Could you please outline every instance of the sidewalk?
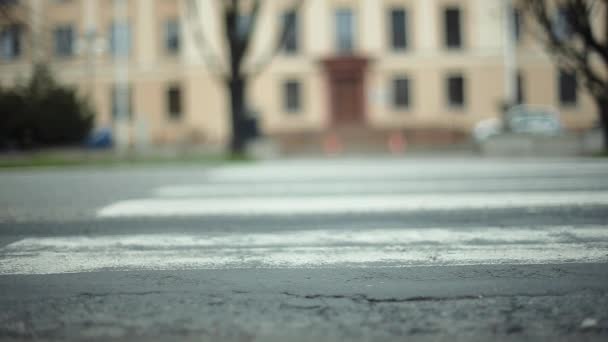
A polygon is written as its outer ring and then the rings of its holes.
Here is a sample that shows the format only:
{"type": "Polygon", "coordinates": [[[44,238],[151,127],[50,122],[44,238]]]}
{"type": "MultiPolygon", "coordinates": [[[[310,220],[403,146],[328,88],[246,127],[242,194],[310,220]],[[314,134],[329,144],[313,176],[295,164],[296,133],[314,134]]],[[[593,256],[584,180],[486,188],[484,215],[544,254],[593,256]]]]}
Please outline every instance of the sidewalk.
{"type": "Polygon", "coordinates": [[[144,150],[134,150],[118,151],[113,149],[101,150],[86,149],[77,147],[48,148],[26,151],[0,152],[0,168],[47,167],[76,166],[121,166],[182,163],[220,163],[230,159],[222,150],[200,146],[181,148],[172,147],[148,148],[144,150]]]}

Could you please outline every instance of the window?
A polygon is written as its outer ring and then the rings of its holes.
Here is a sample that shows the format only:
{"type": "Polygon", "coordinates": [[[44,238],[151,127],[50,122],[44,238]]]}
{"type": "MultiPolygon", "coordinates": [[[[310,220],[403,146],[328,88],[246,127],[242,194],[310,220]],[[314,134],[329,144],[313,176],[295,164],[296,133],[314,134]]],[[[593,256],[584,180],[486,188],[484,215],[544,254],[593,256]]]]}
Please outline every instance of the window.
{"type": "Polygon", "coordinates": [[[403,50],[407,49],[408,43],[408,12],[404,9],[394,9],[390,11],[391,35],[391,46],[393,50],[403,50]]]}
{"type": "Polygon", "coordinates": [[[286,112],[292,113],[299,112],[301,108],[301,96],[300,91],[301,93],[301,87],[299,82],[295,80],[289,80],[284,83],[283,95],[284,99],[284,108],[286,112]]]}
{"type": "Polygon", "coordinates": [[[182,114],[182,95],[181,88],[176,85],[171,85],[167,90],[166,94],[167,108],[167,112],[170,119],[177,119],[181,118],[182,114]]]}
{"type": "Polygon", "coordinates": [[[240,39],[245,39],[247,36],[249,34],[252,22],[252,17],[249,15],[239,14],[237,18],[236,26],[237,30],[237,34],[240,39]]]}
{"type": "Polygon", "coordinates": [[[352,10],[348,9],[340,9],[335,12],[336,20],[336,38],[337,48],[338,52],[344,54],[349,54],[353,52],[354,46],[354,22],[352,10]]]}
{"type": "Polygon", "coordinates": [[[393,104],[395,108],[402,109],[407,109],[410,105],[410,80],[406,77],[398,77],[393,80],[393,104]]]}
{"type": "Polygon", "coordinates": [[[298,36],[299,32],[297,12],[291,10],[285,13],[284,13],[282,18],[283,22],[283,32],[284,36],[283,47],[285,52],[289,54],[293,54],[297,53],[298,49],[298,36]]]}
{"type": "Polygon", "coordinates": [[[512,22],[513,34],[513,38],[516,42],[520,42],[521,41],[522,29],[522,14],[520,9],[514,8],[512,14],[512,22]]]}
{"type": "Polygon", "coordinates": [[[561,106],[573,106],[577,104],[577,81],[576,74],[568,72],[561,70],[559,74],[559,98],[561,106]]]}
{"type": "Polygon", "coordinates": [[[459,8],[451,7],[445,9],[444,16],[445,42],[445,46],[450,49],[457,49],[462,48],[462,35],[461,12],[459,8]]]}
{"type": "Polygon", "coordinates": [[[113,56],[118,57],[124,57],[129,55],[131,46],[131,32],[129,23],[125,22],[116,22],[111,24],[110,31],[110,50],[113,56]]]}
{"type": "Polygon", "coordinates": [[[8,60],[14,59],[20,56],[21,52],[21,26],[14,24],[5,27],[1,29],[0,34],[0,58],[8,60]]]}
{"type": "Polygon", "coordinates": [[[452,75],[447,77],[447,84],[448,106],[456,108],[463,107],[465,104],[465,81],[463,75],[452,75]]]}
{"type": "Polygon", "coordinates": [[[179,22],[175,19],[170,19],[165,22],[164,33],[165,46],[165,50],[170,54],[177,54],[180,49],[180,31],[179,22]]]}
{"type": "Polygon", "coordinates": [[[132,116],[132,94],[131,87],[127,85],[122,84],[113,86],[111,90],[111,103],[112,117],[115,121],[120,118],[130,120],[132,116]]]}
{"type": "Polygon", "coordinates": [[[566,8],[560,8],[556,11],[555,15],[553,28],[553,32],[558,40],[566,40],[570,38],[572,34],[572,30],[570,26],[569,19],[570,14],[566,8]]]}
{"type": "Polygon", "coordinates": [[[54,40],[55,54],[60,57],[69,57],[74,55],[74,31],[72,25],[66,25],[55,28],[54,35],[54,40]]]}
{"type": "Polygon", "coordinates": [[[516,99],[515,99],[518,104],[522,104],[526,102],[525,95],[525,89],[524,80],[522,72],[518,72],[516,79],[516,99]]]}

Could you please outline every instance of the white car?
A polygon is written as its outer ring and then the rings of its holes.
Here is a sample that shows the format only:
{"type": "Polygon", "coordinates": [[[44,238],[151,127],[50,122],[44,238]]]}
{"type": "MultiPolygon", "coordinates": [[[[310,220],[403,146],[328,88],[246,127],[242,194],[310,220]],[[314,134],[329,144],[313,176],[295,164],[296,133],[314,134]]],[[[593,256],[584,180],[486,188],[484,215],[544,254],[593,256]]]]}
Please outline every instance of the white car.
{"type": "Polygon", "coordinates": [[[521,105],[511,108],[507,113],[507,122],[511,131],[517,133],[527,133],[545,135],[556,135],[562,133],[562,125],[557,111],[550,107],[536,106],[521,105]]]}
{"type": "Polygon", "coordinates": [[[493,136],[503,134],[507,132],[518,133],[525,133],[539,135],[557,135],[564,131],[557,111],[550,107],[542,106],[519,105],[513,107],[506,113],[505,120],[507,126],[506,128],[501,119],[497,118],[491,118],[482,120],[475,125],[472,132],[473,139],[478,143],[482,142],[493,136]]]}

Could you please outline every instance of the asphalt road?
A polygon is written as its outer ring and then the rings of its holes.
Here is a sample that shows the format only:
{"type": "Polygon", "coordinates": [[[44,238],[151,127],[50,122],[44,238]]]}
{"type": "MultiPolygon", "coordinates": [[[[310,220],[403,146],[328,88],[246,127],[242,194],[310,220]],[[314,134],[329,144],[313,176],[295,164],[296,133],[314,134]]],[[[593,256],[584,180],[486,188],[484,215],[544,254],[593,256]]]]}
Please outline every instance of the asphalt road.
{"type": "Polygon", "coordinates": [[[468,158],[362,159],[285,160],[206,167],[193,166],[138,168],[20,170],[0,173],[0,340],[131,340],[289,341],[498,340],[606,340],[608,336],[608,162],[600,159],[520,160],[495,160],[468,158]]]}

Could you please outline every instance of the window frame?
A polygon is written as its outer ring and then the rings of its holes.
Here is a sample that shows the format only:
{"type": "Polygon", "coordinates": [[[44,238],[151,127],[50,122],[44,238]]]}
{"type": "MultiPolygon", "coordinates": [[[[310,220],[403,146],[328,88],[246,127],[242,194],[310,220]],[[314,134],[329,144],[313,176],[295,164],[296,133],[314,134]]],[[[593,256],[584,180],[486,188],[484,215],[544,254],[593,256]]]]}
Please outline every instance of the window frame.
{"type": "Polygon", "coordinates": [[[119,91],[126,90],[127,96],[127,106],[126,121],[131,121],[134,115],[133,106],[133,88],[131,84],[113,84],[110,90],[111,94],[110,113],[112,121],[116,122],[119,114],[118,109],[118,95],[119,91]]]}
{"type": "Polygon", "coordinates": [[[467,93],[466,89],[467,85],[467,81],[464,73],[460,72],[454,72],[452,73],[448,73],[445,77],[445,83],[446,99],[447,107],[452,110],[461,110],[467,107],[467,93]],[[453,86],[452,82],[460,79],[460,100],[458,104],[451,100],[453,99],[452,94],[453,86]]]}
{"type": "Polygon", "coordinates": [[[388,9],[389,23],[389,46],[391,51],[396,52],[402,52],[406,51],[410,49],[410,12],[408,8],[404,6],[395,6],[388,9]],[[401,26],[403,30],[403,42],[397,43],[397,36],[395,19],[395,15],[398,11],[399,12],[404,15],[402,16],[403,21],[401,26]]]}
{"type": "Polygon", "coordinates": [[[170,121],[178,121],[182,119],[184,114],[183,107],[183,93],[182,86],[177,83],[172,83],[167,86],[165,90],[166,112],[167,116],[170,121]],[[173,105],[177,103],[178,110],[174,110],[173,105]],[[175,98],[171,96],[177,94],[175,98]],[[178,102],[173,102],[174,99],[178,102]]]}
{"type": "Polygon", "coordinates": [[[121,20],[117,21],[112,21],[109,26],[109,37],[108,41],[109,47],[109,51],[110,55],[114,58],[127,58],[131,57],[132,53],[133,41],[133,37],[131,22],[128,20],[121,20]],[[116,33],[123,28],[125,29],[126,36],[124,41],[116,41],[116,33]],[[125,45],[116,45],[120,43],[125,45]],[[126,47],[125,51],[121,50],[126,47]]]}
{"type": "Polygon", "coordinates": [[[558,84],[558,99],[560,107],[577,107],[579,103],[578,80],[577,74],[560,69],[557,76],[558,78],[557,82],[558,84]],[[572,81],[572,83],[568,83],[568,81],[572,81]],[[571,91],[570,95],[569,89],[571,91]]]}
{"type": "Polygon", "coordinates": [[[517,72],[516,79],[516,89],[515,100],[517,104],[522,104],[526,103],[526,85],[524,72],[520,70],[520,71],[517,72]]]}
{"type": "Polygon", "coordinates": [[[465,49],[465,35],[463,15],[464,13],[463,9],[459,6],[455,5],[449,5],[444,7],[443,8],[443,47],[448,50],[453,51],[461,50],[465,49]],[[457,13],[458,15],[456,18],[458,19],[457,28],[458,28],[456,36],[451,35],[454,31],[450,29],[449,14],[451,13],[457,13]],[[457,40],[457,42],[451,42],[451,37],[457,40]]]}
{"type": "Polygon", "coordinates": [[[176,17],[164,19],[163,26],[163,46],[164,52],[168,55],[172,56],[179,55],[182,47],[181,26],[180,20],[176,17]],[[171,36],[171,24],[174,24],[175,34],[174,38],[171,36]],[[171,41],[172,37],[175,41],[175,47],[172,47],[171,41]]]}
{"type": "Polygon", "coordinates": [[[1,27],[0,32],[0,60],[13,61],[19,59],[23,54],[23,35],[24,31],[22,25],[14,23],[1,27]],[[10,42],[6,43],[6,44],[10,44],[10,54],[6,53],[5,46],[5,39],[10,39],[10,42]]]}
{"type": "Polygon", "coordinates": [[[288,78],[283,81],[282,88],[282,108],[285,113],[293,114],[297,114],[302,112],[303,108],[303,95],[302,97],[303,89],[302,82],[296,78],[288,78]],[[295,97],[290,96],[295,94],[295,97]]]}
{"type": "Polygon", "coordinates": [[[334,29],[335,49],[338,55],[353,55],[357,47],[356,35],[357,29],[357,17],[353,8],[347,7],[340,7],[335,9],[333,14],[334,20],[334,29]],[[341,19],[346,19],[348,17],[347,26],[341,26],[341,19]],[[346,42],[341,38],[348,37],[347,42],[346,42]],[[348,30],[341,29],[341,27],[348,27],[348,30]],[[342,35],[347,32],[349,33],[346,35],[342,35]]]}
{"type": "Polygon", "coordinates": [[[281,50],[285,55],[296,55],[300,53],[300,16],[298,12],[289,8],[288,10],[283,11],[280,18],[281,22],[282,30],[281,32],[285,35],[285,39],[282,43],[281,50]],[[293,30],[292,34],[287,35],[288,25],[293,25],[293,30]]]}
{"type": "Polygon", "coordinates": [[[412,105],[412,80],[410,76],[406,74],[395,75],[391,80],[391,104],[393,109],[401,111],[407,111],[411,109],[412,105]],[[401,85],[406,87],[401,90],[405,89],[405,101],[402,103],[399,102],[401,91],[400,93],[400,83],[402,83],[401,85]]]}
{"type": "Polygon", "coordinates": [[[63,25],[58,25],[54,28],[53,32],[54,54],[57,57],[66,59],[74,57],[76,53],[75,45],[76,39],[75,30],[73,24],[61,24],[63,25]],[[61,37],[57,36],[61,33],[70,33],[64,38],[69,37],[69,51],[65,52],[62,52],[61,45],[59,40],[61,37]]]}

